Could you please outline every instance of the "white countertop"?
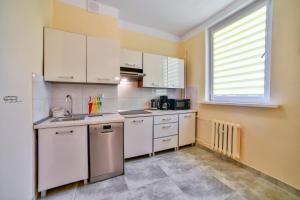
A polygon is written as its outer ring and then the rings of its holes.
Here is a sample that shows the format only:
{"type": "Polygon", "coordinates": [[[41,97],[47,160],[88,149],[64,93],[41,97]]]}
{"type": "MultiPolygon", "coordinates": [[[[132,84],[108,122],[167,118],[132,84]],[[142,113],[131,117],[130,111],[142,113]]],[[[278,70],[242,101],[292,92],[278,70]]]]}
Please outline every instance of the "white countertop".
{"type": "Polygon", "coordinates": [[[125,122],[124,121],[124,117],[118,114],[105,114],[102,116],[92,117],[84,116],[86,117],[82,120],[69,121],[59,122],[51,122],[54,118],[47,119],[47,120],[42,122],[35,125],[34,124],[34,129],[52,128],[59,127],[77,126],[104,123],[125,122]]]}
{"type": "Polygon", "coordinates": [[[186,113],[190,113],[194,112],[193,113],[197,112],[197,110],[190,109],[186,110],[146,110],[148,109],[144,110],[149,112],[151,113],[143,114],[127,115],[121,115],[126,118],[130,118],[146,116],[155,116],[164,115],[181,114],[186,113]]]}
{"type": "Polygon", "coordinates": [[[86,116],[83,120],[68,121],[58,122],[50,122],[55,118],[50,118],[42,122],[35,125],[34,124],[34,129],[38,129],[51,128],[61,127],[78,126],[95,124],[104,123],[124,122],[125,118],[143,117],[148,116],[155,116],[164,115],[179,114],[195,112],[198,112],[195,110],[190,109],[188,110],[145,110],[151,113],[143,114],[130,115],[110,114],[104,114],[103,116],[91,117],[86,116]]]}

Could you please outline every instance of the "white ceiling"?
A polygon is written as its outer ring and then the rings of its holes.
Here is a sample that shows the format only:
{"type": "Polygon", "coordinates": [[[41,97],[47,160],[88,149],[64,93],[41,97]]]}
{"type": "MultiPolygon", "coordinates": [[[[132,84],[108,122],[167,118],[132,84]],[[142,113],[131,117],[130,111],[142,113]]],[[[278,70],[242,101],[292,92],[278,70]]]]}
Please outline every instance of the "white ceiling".
{"type": "Polygon", "coordinates": [[[176,35],[180,37],[206,20],[235,1],[236,0],[95,0],[103,4],[111,6],[119,9],[120,13],[119,14],[121,20],[127,21],[132,23],[141,25],[149,27],[172,34],[176,35]]]}

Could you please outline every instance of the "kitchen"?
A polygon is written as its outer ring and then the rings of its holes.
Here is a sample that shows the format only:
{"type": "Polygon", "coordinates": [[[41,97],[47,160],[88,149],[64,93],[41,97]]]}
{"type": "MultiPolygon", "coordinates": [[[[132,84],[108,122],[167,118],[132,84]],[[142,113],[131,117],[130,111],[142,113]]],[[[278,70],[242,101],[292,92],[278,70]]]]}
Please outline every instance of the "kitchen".
{"type": "Polygon", "coordinates": [[[198,2],[189,1],[185,4],[179,1],[170,6],[170,2],[127,0],[46,0],[41,2],[35,0],[31,3],[1,2],[1,22],[3,26],[3,47],[7,51],[1,51],[1,98],[1,126],[3,130],[1,146],[1,176],[6,184],[0,186],[0,199],[296,199],[300,198],[298,169],[299,161],[297,155],[298,135],[294,134],[298,127],[298,105],[294,101],[297,87],[288,90],[291,81],[296,81],[298,46],[292,39],[299,39],[296,33],[300,24],[294,20],[299,15],[296,11],[300,6],[296,0],[281,1],[277,0],[223,0],[218,3],[202,0],[198,2]],[[283,73],[280,63],[291,63],[291,73],[283,73]],[[280,45],[288,50],[283,57],[280,45]]]}

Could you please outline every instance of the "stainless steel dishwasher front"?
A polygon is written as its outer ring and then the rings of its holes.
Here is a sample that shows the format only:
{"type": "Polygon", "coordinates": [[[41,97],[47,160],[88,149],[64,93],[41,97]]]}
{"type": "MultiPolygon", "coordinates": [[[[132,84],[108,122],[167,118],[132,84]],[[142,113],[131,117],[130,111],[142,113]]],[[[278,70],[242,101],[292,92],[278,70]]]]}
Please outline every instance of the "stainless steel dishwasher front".
{"type": "Polygon", "coordinates": [[[107,123],[105,124],[98,124],[89,126],[89,169],[90,175],[89,182],[95,182],[103,180],[120,175],[124,174],[124,144],[123,123],[107,123]]]}

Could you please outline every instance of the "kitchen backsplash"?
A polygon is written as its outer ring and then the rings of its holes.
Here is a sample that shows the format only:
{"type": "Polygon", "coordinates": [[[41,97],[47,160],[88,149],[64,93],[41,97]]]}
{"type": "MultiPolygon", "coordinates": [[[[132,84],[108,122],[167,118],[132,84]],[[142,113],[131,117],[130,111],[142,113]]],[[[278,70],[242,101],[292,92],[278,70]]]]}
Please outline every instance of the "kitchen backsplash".
{"type": "Polygon", "coordinates": [[[55,107],[60,107],[67,108],[67,104],[65,99],[67,94],[71,95],[73,100],[73,113],[88,113],[88,102],[89,96],[95,96],[100,94],[104,95],[103,103],[100,112],[116,112],[119,110],[123,110],[142,109],[150,107],[150,99],[157,98],[161,95],[167,95],[171,98],[181,98],[181,89],[163,89],[141,88],[137,88],[137,82],[121,82],[119,86],[113,85],[72,84],[50,83],[45,83],[42,76],[36,75],[33,79],[33,93],[35,94],[33,99],[34,119],[36,121],[49,115],[49,109],[55,107]]]}
{"type": "Polygon", "coordinates": [[[33,122],[36,122],[44,118],[49,116],[50,104],[50,94],[51,94],[50,90],[51,88],[51,84],[49,83],[44,82],[43,77],[42,75],[36,74],[32,74],[32,85],[33,105],[33,122]]]}

